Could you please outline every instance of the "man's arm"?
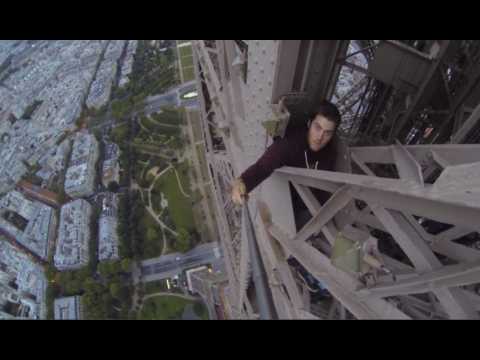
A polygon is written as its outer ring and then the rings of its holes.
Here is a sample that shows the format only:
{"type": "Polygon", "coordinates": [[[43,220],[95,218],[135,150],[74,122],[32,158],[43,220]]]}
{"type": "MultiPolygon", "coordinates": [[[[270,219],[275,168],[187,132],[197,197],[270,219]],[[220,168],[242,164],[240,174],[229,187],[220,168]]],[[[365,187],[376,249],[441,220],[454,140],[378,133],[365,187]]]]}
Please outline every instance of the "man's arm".
{"type": "Polygon", "coordinates": [[[243,182],[245,184],[246,192],[249,193],[262,182],[272,174],[274,170],[283,166],[290,151],[287,138],[283,138],[273,143],[257,161],[241,174],[240,178],[243,182]]]}

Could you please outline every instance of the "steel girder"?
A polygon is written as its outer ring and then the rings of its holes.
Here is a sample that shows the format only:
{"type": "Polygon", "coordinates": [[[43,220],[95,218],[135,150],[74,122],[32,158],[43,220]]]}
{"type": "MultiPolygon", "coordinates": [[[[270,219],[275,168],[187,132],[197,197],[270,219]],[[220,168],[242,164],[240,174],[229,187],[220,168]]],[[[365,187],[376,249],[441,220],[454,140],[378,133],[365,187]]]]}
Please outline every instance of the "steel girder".
{"type": "MultiPolygon", "coordinates": [[[[469,233],[478,231],[479,200],[475,180],[480,160],[477,146],[443,145],[403,147],[399,144],[385,147],[350,148],[347,154],[367,175],[285,168],[278,170],[268,183],[269,189],[260,187],[253,197],[264,202],[271,215],[271,222],[256,222],[254,228],[262,257],[267,268],[268,282],[274,296],[275,306],[281,317],[312,317],[284,259],[292,254],[315,276],[322,280],[346,309],[359,318],[388,318],[429,317],[429,307],[436,308],[430,314],[455,318],[473,318],[478,316],[479,298],[463,286],[471,285],[477,271],[467,265],[479,261],[479,251],[453,241],[469,233]],[[361,232],[361,239],[375,240],[371,233],[372,228],[389,232],[413,265],[394,259],[387,254],[381,254],[384,263],[396,270],[399,287],[385,275],[372,287],[368,288],[356,277],[343,272],[331,264],[328,254],[328,246],[332,246],[339,231],[361,232]],[[290,180],[313,215],[313,220],[297,233],[291,227],[293,214],[289,207],[279,208],[279,196],[283,199],[290,180]],[[428,234],[418,221],[419,216],[456,226],[437,235],[428,234]],[[372,163],[395,164],[401,179],[378,178],[370,167],[372,163]],[[336,194],[321,208],[308,187],[319,188],[336,194]],[[319,231],[323,233],[327,241],[325,250],[318,250],[303,240],[319,231]],[[428,168],[433,165],[446,169],[436,184],[427,184],[428,168]],[[417,297],[420,284],[426,285],[432,299],[428,301],[417,297]],[[458,268],[452,268],[440,261],[438,253],[459,264],[458,268]],[[362,210],[356,209],[355,200],[362,200],[367,206],[362,210]],[[465,182],[454,182],[459,176],[465,177],[465,182]],[[354,230],[348,227],[353,224],[358,227],[354,230]]],[[[233,42],[217,41],[214,53],[200,41],[194,47],[200,56],[199,65],[206,72],[205,83],[212,96],[216,122],[224,131],[222,135],[227,150],[223,156],[237,175],[262,152],[268,142],[260,139],[261,122],[272,113],[266,108],[285,91],[292,90],[295,82],[313,98],[332,94],[341,65],[341,54],[349,43],[321,41],[305,46],[295,41],[289,42],[273,41],[248,41],[248,73],[245,81],[240,79],[241,62],[233,59],[238,52],[233,42]],[[313,65],[323,63],[329,71],[319,73],[313,65]],[[319,56],[322,61],[311,61],[319,56]]],[[[444,51],[433,57],[431,76],[427,76],[415,96],[406,108],[412,114],[426,102],[434,86],[429,83],[437,80],[443,59],[451,56],[451,46],[445,45],[444,51]]],[[[213,170],[217,192],[221,187],[214,153],[207,155],[213,170]]],[[[251,214],[258,210],[258,205],[250,202],[251,214]]],[[[236,274],[231,280],[238,281],[239,267],[234,267],[236,274]]],[[[401,119],[409,120],[410,115],[400,112],[401,119]]],[[[372,50],[369,58],[374,59],[376,50],[372,50]]],[[[231,226],[226,216],[224,226],[231,226]]],[[[216,199],[228,197],[226,192],[216,199]]]]}
{"type": "Polygon", "coordinates": [[[478,318],[477,306],[470,301],[471,294],[465,294],[464,286],[479,283],[480,279],[477,274],[480,251],[451,241],[480,229],[476,221],[480,215],[480,202],[478,198],[480,163],[477,158],[480,145],[471,145],[466,148],[454,145],[420,146],[404,147],[396,145],[382,148],[351,148],[352,159],[365,168],[369,176],[283,167],[275,172],[282,178],[292,182],[312,214],[312,220],[303,227],[290,243],[302,243],[321,229],[331,243],[335,235],[332,220],[338,218],[348,202],[355,199],[364,201],[369,207],[363,210],[346,211],[347,218],[342,215],[343,229],[346,224],[366,225],[389,232],[415,267],[415,273],[408,274],[406,279],[378,285],[372,288],[359,290],[356,294],[369,299],[373,297],[381,298],[400,295],[423,293],[432,291],[438,299],[445,314],[452,318],[478,318]],[[435,184],[424,184],[420,166],[417,160],[432,152],[440,152],[455,164],[446,168],[435,184]],[[393,163],[399,168],[400,179],[377,178],[365,164],[370,162],[393,163]],[[437,235],[430,235],[411,214],[443,222],[455,226],[437,235]],[[307,187],[314,187],[334,193],[328,202],[321,208],[307,187]],[[457,265],[443,265],[434,253],[440,253],[454,261],[461,262],[457,265]]]}

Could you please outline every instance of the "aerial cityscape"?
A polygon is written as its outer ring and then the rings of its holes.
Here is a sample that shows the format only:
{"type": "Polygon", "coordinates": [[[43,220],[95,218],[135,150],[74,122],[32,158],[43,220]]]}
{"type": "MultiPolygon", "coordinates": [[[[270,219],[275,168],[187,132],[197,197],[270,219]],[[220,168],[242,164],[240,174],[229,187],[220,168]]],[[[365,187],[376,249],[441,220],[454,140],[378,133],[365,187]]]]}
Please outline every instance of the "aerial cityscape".
{"type": "Polygon", "coordinates": [[[220,306],[193,287],[193,277],[200,284],[203,275],[216,279],[211,286],[220,287],[226,283],[214,212],[203,138],[198,122],[198,104],[190,41],[162,40],[97,40],[79,41],[1,40],[0,45],[0,243],[0,319],[216,319],[224,317],[220,306]]]}
{"type": "Polygon", "coordinates": [[[332,320],[383,319],[480,319],[480,144],[480,40],[0,40],[0,320],[231,320],[325,319],[332,320]]]}

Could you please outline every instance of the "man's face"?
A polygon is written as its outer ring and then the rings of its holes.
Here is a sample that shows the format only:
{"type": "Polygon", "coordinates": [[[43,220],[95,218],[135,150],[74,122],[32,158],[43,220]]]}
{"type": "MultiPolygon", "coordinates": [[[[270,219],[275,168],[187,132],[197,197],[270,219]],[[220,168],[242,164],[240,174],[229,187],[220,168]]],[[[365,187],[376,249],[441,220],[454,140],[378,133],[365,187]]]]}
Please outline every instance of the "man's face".
{"type": "Polygon", "coordinates": [[[313,119],[308,132],[308,143],[311,150],[315,152],[320,150],[327,145],[332,138],[334,134],[335,130],[335,123],[330,121],[322,115],[318,115],[313,119]]]}

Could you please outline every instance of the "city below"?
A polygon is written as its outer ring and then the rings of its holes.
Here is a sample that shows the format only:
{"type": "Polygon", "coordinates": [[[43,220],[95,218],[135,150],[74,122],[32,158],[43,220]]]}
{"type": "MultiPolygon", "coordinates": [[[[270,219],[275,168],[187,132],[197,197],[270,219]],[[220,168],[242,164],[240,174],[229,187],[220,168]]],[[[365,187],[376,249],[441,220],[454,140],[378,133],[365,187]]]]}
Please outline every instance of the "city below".
{"type": "Polygon", "coordinates": [[[200,117],[191,42],[183,40],[47,40],[1,40],[0,45],[0,207],[0,319],[225,319],[225,292],[228,288],[216,221],[213,189],[210,181],[200,117]]]}

